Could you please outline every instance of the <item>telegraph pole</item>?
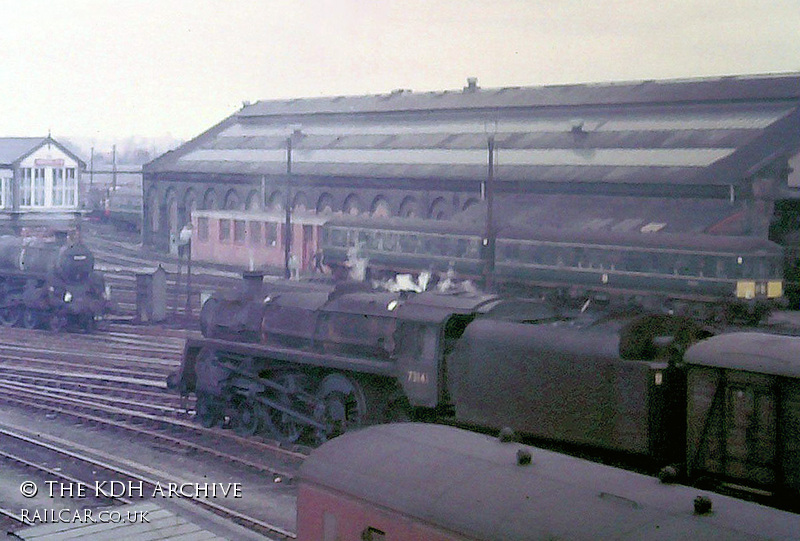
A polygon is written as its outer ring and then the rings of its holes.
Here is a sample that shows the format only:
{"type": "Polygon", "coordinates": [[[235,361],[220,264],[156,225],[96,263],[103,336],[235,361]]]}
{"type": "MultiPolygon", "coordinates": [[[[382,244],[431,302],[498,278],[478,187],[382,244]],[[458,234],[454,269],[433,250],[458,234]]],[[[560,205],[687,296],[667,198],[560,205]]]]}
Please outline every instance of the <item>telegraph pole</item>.
{"type": "Polygon", "coordinates": [[[284,205],[285,209],[284,246],[285,279],[291,279],[290,263],[292,234],[291,227],[291,197],[290,193],[292,186],[292,138],[291,135],[286,139],[287,157],[287,164],[286,169],[287,173],[285,203],[284,205]]]}
{"type": "Polygon", "coordinates": [[[116,193],[117,185],[117,168],[116,149],[116,145],[112,145],[112,191],[116,193]]]}
{"type": "Polygon", "coordinates": [[[485,287],[487,291],[491,291],[493,287],[494,272],[495,266],[495,253],[496,235],[493,220],[493,203],[494,181],[494,162],[495,140],[494,135],[488,135],[488,165],[487,178],[484,191],[487,208],[486,214],[485,235],[483,240],[483,244],[485,263],[484,269],[485,279],[485,287]]]}

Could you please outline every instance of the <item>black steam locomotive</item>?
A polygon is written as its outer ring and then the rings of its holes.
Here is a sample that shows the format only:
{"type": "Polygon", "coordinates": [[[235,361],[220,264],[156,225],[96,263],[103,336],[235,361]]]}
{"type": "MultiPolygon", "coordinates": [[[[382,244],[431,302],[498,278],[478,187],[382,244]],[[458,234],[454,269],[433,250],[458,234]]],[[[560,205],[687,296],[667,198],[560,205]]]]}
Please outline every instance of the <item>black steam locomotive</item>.
{"type": "Polygon", "coordinates": [[[96,318],[104,312],[108,297],[102,273],[94,270],[94,256],[81,242],[36,240],[3,235],[0,239],[0,324],[7,326],[21,325],[27,328],[46,327],[57,331],[68,327],[90,330],[94,327],[96,318]]]}
{"type": "Polygon", "coordinates": [[[262,432],[290,442],[307,436],[320,442],[356,426],[408,418],[412,413],[452,419],[457,422],[496,428],[506,426],[541,439],[640,457],[653,464],[685,463],[693,475],[709,474],[778,490],[800,491],[800,449],[796,446],[800,416],[800,373],[784,366],[796,361],[800,339],[740,333],[715,337],[688,318],[659,315],[618,318],[583,313],[568,318],[544,304],[480,294],[427,292],[409,295],[311,283],[297,288],[281,283],[262,285],[260,274],[249,275],[240,295],[214,298],[204,306],[200,321],[205,338],[187,340],[180,370],[169,382],[183,393],[195,392],[197,419],[205,425],[229,424],[243,434],[262,432]],[[766,436],[754,445],[751,434],[766,436]]]}

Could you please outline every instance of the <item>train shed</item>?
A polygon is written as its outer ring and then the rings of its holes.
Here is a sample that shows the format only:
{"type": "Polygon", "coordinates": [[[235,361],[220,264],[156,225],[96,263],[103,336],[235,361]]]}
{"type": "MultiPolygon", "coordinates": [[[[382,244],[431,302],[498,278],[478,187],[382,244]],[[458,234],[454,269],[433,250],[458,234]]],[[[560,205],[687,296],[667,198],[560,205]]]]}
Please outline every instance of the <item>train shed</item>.
{"type": "MultiPolygon", "coordinates": [[[[551,195],[551,204],[545,205],[542,220],[573,207],[590,208],[592,197],[605,197],[613,208],[615,197],[628,208],[641,199],[651,206],[666,200],[684,203],[699,216],[712,201],[714,220],[701,226],[734,229],[764,239],[775,217],[776,202],[789,201],[788,212],[796,210],[800,179],[796,171],[800,146],[800,73],[770,75],[485,89],[471,79],[463,89],[439,92],[394,91],[377,95],[261,101],[247,105],[191,141],[144,166],[144,243],[167,248],[168,238],[188,222],[192,210],[278,210],[283,208],[288,188],[291,207],[319,212],[446,219],[481,203],[487,192],[489,154],[493,155],[492,189],[498,200],[551,195]]],[[[620,215],[594,221],[598,228],[648,226],[634,215],[620,215]]]]}

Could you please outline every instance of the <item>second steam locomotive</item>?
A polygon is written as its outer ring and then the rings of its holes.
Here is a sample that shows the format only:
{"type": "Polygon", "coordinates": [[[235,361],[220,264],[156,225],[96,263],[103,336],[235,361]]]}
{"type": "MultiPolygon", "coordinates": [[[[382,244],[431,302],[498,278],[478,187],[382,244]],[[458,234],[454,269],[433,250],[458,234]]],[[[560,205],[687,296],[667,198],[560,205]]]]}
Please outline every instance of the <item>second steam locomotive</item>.
{"type": "Polygon", "coordinates": [[[94,269],[94,256],[81,242],[63,240],[63,242],[28,239],[12,236],[1,236],[0,241],[0,324],[7,326],[20,325],[29,328],[43,327],[58,330],[69,327],[90,330],[94,327],[96,318],[102,314],[107,304],[108,295],[102,273],[94,269]]]}
{"type": "Polygon", "coordinates": [[[358,286],[263,284],[260,273],[247,275],[240,295],[212,297],[200,313],[204,338],[187,340],[181,369],[169,382],[185,394],[195,392],[197,418],[207,426],[225,422],[244,434],[262,432],[289,442],[307,438],[323,441],[359,425],[408,418],[410,413],[492,428],[508,427],[541,439],[640,457],[659,465],[679,463],[693,476],[708,475],[777,492],[800,492],[800,454],[796,445],[800,415],[800,375],[792,366],[800,346],[800,338],[739,333],[710,337],[710,332],[686,318],[657,315],[622,318],[596,317],[587,313],[565,318],[543,304],[478,294],[427,292],[413,295],[365,290],[358,286]],[[753,446],[753,433],[766,436],[753,446]]]}

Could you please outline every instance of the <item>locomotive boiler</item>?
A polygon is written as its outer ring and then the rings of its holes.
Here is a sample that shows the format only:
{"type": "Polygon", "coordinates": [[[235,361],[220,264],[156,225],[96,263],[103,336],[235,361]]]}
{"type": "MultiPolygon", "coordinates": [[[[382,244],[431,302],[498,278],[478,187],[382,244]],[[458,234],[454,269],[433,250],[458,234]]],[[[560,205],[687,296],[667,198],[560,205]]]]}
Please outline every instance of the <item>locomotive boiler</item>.
{"type": "Polygon", "coordinates": [[[89,330],[93,328],[96,317],[102,314],[106,306],[107,294],[102,273],[94,270],[94,257],[85,245],[76,241],[48,241],[3,235],[0,239],[0,323],[7,326],[20,325],[28,328],[43,327],[59,330],[71,326],[89,330]]]}

